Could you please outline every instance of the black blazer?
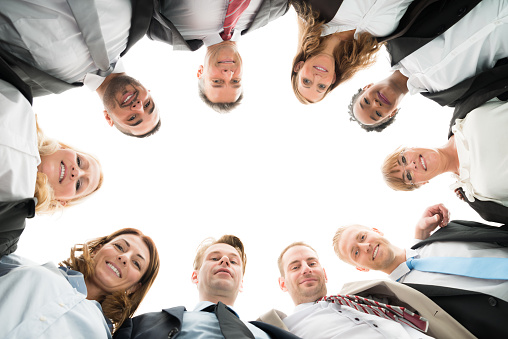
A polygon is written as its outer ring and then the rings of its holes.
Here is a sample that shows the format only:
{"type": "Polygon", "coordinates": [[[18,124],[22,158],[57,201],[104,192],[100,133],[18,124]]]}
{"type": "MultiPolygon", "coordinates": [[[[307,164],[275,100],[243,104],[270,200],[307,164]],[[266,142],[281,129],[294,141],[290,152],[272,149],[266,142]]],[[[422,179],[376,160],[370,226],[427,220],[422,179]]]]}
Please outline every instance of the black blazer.
{"type": "Polygon", "coordinates": [[[32,106],[33,98],[31,88],[17,75],[8,63],[0,54],[0,79],[4,80],[4,81],[8,82],[17,88],[29,102],[32,106]]]}
{"type": "MultiPolygon", "coordinates": [[[[114,339],[140,339],[144,338],[149,339],[168,339],[177,338],[180,333],[182,325],[183,315],[186,310],[183,306],[169,308],[159,312],[146,313],[126,320],[120,328],[115,332],[114,339]]],[[[262,330],[274,339],[278,338],[283,339],[298,339],[299,337],[277,327],[257,321],[250,322],[262,330]]]]}
{"type": "Polygon", "coordinates": [[[19,201],[5,202],[0,202],[0,258],[13,252],[17,249],[17,244],[21,234],[25,227],[25,219],[34,217],[35,213],[35,208],[37,200],[36,198],[28,198],[19,201]]]}

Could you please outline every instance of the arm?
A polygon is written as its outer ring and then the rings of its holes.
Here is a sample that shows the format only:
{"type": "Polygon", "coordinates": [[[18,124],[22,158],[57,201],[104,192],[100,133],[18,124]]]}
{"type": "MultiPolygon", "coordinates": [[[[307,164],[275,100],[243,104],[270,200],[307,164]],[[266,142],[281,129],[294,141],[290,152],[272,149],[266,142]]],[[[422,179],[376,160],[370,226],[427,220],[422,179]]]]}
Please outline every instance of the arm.
{"type": "Polygon", "coordinates": [[[442,204],[438,204],[429,207],[425,210],[421,218],[416,225],[415,230],[415,239],[423,240],[428,238],[432,232],[438,227],[445,227],[448,223],[450,214],[447,208],[442,204]]]}

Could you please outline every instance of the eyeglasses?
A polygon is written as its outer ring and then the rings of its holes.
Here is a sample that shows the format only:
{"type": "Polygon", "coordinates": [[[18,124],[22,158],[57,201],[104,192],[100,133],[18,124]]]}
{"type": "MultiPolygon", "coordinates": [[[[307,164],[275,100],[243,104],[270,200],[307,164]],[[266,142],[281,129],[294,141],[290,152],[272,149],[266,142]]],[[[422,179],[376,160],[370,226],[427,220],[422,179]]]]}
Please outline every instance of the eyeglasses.
{"type": "Polygon", "coordinates": [[[405,151],[406,153],[407,148],[404,148],[400,153],[399,155],[400,159],[399,163],[403,168],[403,180],[404,178],[404,173],[405,175],[405,176],[411,185],[415,185],[413,181],[413,176],[410,170],[406,170],[406,166],[408,166],[408,164],[407,160],[405,156],[405,151]]]}

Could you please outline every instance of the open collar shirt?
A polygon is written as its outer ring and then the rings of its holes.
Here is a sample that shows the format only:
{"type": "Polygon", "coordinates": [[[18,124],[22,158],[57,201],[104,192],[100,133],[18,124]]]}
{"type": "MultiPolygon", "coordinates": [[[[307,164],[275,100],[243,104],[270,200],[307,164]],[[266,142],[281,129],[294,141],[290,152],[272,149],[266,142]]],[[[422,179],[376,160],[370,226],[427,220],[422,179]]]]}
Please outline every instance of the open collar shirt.
{"type": "MultiPolygon", "coordinates": [[[[481,279],[440,273],[424,272],[416,270],[409,270],[406,262],[402,262],[389,276],[390,279],[400,282],[441,286],[479,292],[499,298],[508,302],[508,281],[502,280],[481,279]]],[[[416,250],[406,249],[406,259],[412,258],[441,257],[491,257],[508,258],[508,248],[499,246],[495,244],[482,242],[460,242],[446,241],[444,242],[434,242],[421,247],[416,250]]],[[[415,245],[420,240],[414,240],[415,245]]]]}
{"type": "Polygon", "coordinates": [[[470,77],[493,67],[498,60],[508,56],[508,0],[484,0],[477,5],[464,17],[442,34],[403,59],[391,69],[399,71],[408,78],[407,86],[411,95],[421,92],[428,92],[433,93],[447,89],[470,77]]]}
{"type": "Polygon", "coordinates": [[[406,325],[402,325],[396,322],[358,311],[352,308],[335,303],[330,303],[325,301],[321,301],[317,303],[305,303],[296,306],[294,313],[283,319],[284,324],[287,326],[290,332],[304,339],[338,339],[342,338],[355,339],[362,339],[366,338],[373,339],[384,338],[388,339],[405,338],[411,338],[415,339],[420,338],[432,338],[406,325]]]}
{"type": "MultiPolygon", "coordinates": [[[[0,15],[0,47],[15,56],[33,66],[57,78],[69,83],[83,82],[86,73],[95,73],[98,69],[94,63],[69,6],[66,0],[2,0],[2,15],[0,15]]],[[[103,37],[111,64],[115,63],[122,51],[126,49],[131,21],[132,8],[130,0],[94,0],[98,15],[103,37]]]]}

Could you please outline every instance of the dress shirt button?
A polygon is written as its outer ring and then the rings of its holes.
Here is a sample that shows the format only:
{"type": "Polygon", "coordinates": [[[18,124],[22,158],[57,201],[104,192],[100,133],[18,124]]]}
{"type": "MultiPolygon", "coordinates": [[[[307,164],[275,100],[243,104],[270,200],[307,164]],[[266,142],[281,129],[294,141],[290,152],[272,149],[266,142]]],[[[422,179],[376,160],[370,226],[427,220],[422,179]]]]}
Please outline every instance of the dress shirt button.
{"type": "Polygon", "coordinates": [[[373,326],[377,328],[379,326],[377,324],[373,324],[373,326]]]}
{"type": "Polygon", "coordinates": [[[38,319],[41,321],[45,321],[48,319],[46,317],[42,316],[38,319]]]}
{"type": "Polygon", "coordinates": [[[491,306],[495,306],[497,305],[497,301],[494,297],[490,297],[489,296],[488,301],[491,306]]]}
{"type": "Polygon", "coordinates": [[[168,334],[168,338],[172,338],[179,332],[178,328],[173,328],[168,334]]]}
{"type": "Polygon", "coordinates": [[[464,15],[466,11],[467,8],[465,7],[463,7],[459,9],[457,13],[459,17],[464,15]]]}
{"type": "Polygon", "coordinates": [[[360,319],[358,318],[353,318],[357,321],[360,321],[360,319]]]}
{"type": "Polygon", "coordinates": [[[59,306],[64,307],[64,303],[60,302],[59,305],[59,306]]]}

